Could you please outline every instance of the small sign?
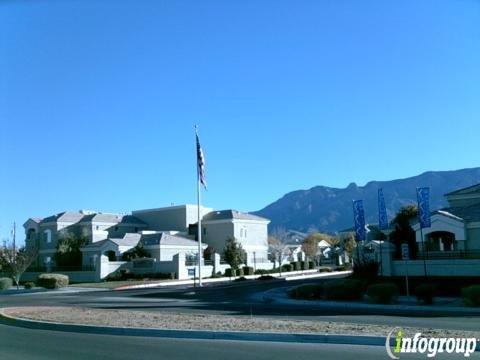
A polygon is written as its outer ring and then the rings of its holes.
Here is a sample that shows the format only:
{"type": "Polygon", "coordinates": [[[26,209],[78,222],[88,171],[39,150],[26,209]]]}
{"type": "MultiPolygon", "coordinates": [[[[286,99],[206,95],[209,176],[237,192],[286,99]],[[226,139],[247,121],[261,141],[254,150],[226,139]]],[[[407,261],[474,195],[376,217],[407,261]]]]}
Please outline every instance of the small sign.
{"type": "Polygon", "coordinates": [[[194,268],[190,268],[192,269],[188,269],[188,276],[195,276],[196,269],[194,268]]]}
{"type": "Polygon", "coordinates": [[[402,260],[409,260],[409,248],[408,244],[401,244],[401,252],[402,260]]]}

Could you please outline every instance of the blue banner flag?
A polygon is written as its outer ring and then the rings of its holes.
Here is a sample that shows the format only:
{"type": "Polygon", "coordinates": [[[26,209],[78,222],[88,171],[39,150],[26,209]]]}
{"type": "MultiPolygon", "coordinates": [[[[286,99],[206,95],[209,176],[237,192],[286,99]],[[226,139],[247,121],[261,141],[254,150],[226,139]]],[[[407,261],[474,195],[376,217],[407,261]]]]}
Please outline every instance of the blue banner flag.
{"type": "Polygon", "coordinates": [[[378,188],[378,201],[379,221],[379,226],[380,230],[385,230],[389,228],[389,224],[388,219],[385,202],[383,191],[384,190],[380,188],[379,190],[378,188]]]}
{"type": "Polygon", "coordinates": [[[423,187],[421,188],[417,188],[418,215],[421,228],[427,228],[431,227],[430,211],[429,202],[429,187],[423,187]]]}
{"type": "Polygon", "coordinates": [[[364,209],[362,200],[355,200],[357,201],[353,201],[353,206],[354,218],[355,226],[356,240],[359,241],[365,241],[366,239],[366,229],[364,209]]]}

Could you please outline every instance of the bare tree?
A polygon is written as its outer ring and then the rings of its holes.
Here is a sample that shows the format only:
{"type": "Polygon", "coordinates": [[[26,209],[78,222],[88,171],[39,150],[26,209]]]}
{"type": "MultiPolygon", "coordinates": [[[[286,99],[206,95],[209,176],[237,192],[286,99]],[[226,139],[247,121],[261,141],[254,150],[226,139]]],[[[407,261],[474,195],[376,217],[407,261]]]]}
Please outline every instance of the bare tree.
{"type": "Polygon", "coordinates": [[[288,234],[284,228],[276,228],[271,234],[268,238],[268,243],[272,256],[273,254],[274,261],[279,263],[279,267],[280,275],[281,277],[281,272],[282,264],[283,260],[289,255],[289,250],[285,242],[288,238],[288,234]]]}
{"type": "Polygon", "coordinates": [[[18,289],[21,276],[32,263],[36,258],[38,253],[37,248],[33,247],[23,248],[18,249],[12,244],[4,244],[4,248],[0,251],[0,261],[2,265],[2,269],[8,274],[12,277],[18,289]]]}
{"type": "Polygon", "coordinates": [[[319,248],[318,246],[321,241],[325,241],[332,247],[336,246],[339,244],[338,240],[334,237],[324,233],[316,232],[314,233],[310,233],[304,240],[302,245],[302,249],[306,255],[310,259],[314,259],[318,263],[319,248]]]}

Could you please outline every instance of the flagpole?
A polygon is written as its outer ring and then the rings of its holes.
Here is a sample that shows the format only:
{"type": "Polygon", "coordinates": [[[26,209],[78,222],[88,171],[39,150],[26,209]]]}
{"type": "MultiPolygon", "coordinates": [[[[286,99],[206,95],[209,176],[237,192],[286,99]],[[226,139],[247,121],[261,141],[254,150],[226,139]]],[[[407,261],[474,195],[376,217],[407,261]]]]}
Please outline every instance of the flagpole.
{"type": "Polygon", "coordinates": [[[422,241],[423,258],[424,272],[424,277],[427,278],[427,272],[426,255],[426,246],[423,233],[423,228],[421,222],[420,225],[420,229],[422,241]]]}
{"type": "MultiPolygon", "coordinates": [[[[198,283],[199,287],[202,287],[202,277],[201,273],[202,261],[202,238],[201,215],[201,209],[200,205],[201,201],[201,192],[200,173],[198,161],[198,156],[197,158],[197,214],[198,220],[197,222],[198,226],[197,230],[198,244],[198,279],[199,279],[198,283]]],[[[198,128],[195,124],[195,131],[198,139],[198,128]]]]}
{"type": "Polygon", "coordinates": [[[16,223],[14,220],[13,227],[13,258],[15,262],[16,254],[16,223]]]}

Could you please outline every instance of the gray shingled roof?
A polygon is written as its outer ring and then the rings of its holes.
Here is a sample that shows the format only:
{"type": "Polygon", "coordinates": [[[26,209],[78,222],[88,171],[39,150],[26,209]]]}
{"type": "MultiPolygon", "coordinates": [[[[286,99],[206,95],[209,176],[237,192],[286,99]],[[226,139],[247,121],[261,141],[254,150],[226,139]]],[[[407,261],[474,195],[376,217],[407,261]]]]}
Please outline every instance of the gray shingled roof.
{"type": "Polygon", "coordinates": [[[64,212],[51,216],[50,216],[42,220],[41,223],[59,222],[63,222],[74,223],[79,222],[84,216],[82,213],[78,212],[70,212],[66,211],[68,212],[64,212]]]}
{"type": "Polygon", "coordinates": [[[162,245],[168,245],[191,246],[198,246],[198,242],[184,237],[169,234],[161,232],[163,233],[147,234],[142,235],[141,244],[144,246],[157,245],[161,244],[162,245]]]}
{"type": "Polygon", "coordinates": [[[248,220],[269,221],[268,219],[258,216],[247,213],[243,213],[235,210],[223,210],[219,211],[213,211],[207,214],[203,217],[203,221],[227,220],[233,219],[248,220]]]}
{"type": "Polygon", "coordinates": [[[458,195],[459,195],[480,194],[480,184],[476,184],[476,185],[471,186],[454,191],[446,194],[445,196],[458,195]]]}
{"type": "MultiPolygon", "coordinates": [[[[441,209],[441,211],[449,213],[457,217],[462,219],[466,222],[475,222],[480,221],[480,204],[470,205],[472,206],[462,207],[454,207],[441,209]]],[[[442,213],[447,216],[449,215],[442,213]]],[[[433,213],[437,213],[439,212],[435,212],[433,213]]]]}
{"type": "Polygon", "coordinates": [[[82,220],[82,222],[96,222],[107,223],[124,224],[128,224],[141,225],[146,226],[147,224],[141,220],[134,216],[130,215],[117,214],[109,213],[94,213],[96,214],[85,215],[82,220]]]}
{"type": "Polygon", "coordinates": [[[95,248],[100,247],[107,242],[111,241],[110,239],[106,239],[104,240],[103,240],[91,243],[82,247],[82,249],[85,248],[95,248]]]}
{"type": "Polygon", "coordinates": [[[120,246],[136,246],[139,242],[141,238],[141,234],[133,233],[126,233],[123,238],[110,238],[110,240],[120,246]]]}

